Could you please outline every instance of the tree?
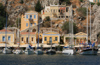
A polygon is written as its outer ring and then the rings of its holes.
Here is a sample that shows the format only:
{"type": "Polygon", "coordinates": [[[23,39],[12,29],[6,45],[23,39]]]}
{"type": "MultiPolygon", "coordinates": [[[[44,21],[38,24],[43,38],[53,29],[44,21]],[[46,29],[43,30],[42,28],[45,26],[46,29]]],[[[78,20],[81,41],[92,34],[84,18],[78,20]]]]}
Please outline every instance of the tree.
{"type": "Polygon", "coordinates": [[[86,16],[87,12],[87,8],[83,7],[81,7],[77,9],[77,12],[79,16],[84,17],[86,16]]]}
{"type": "MultiPolygon", "coordinates": [[[[69,33],[69,22],[65,22],[62,27],[62,29],[65,33],[69,33]]],[[[73,30],[74,34],[77,33],[78,29],[78,28],[74,22],[73,25],[73,30]]]]}
{"type": "Polygon", "coordinates": [[[80,2],[83,2],[83,0],[80,0],[80,2]]]}
{"type": "Polygon", "coordinates": [[[71,4],[70,0],[64,0],[66,3],[66,5],[70,5],[71,4]]]}
{"type": "Polygon", "coordinates": [[[21,18],[17,18],[16,22],[17,26],[16,24],[17,28],[19,24],[19,28],[21,28],[21,18]]]}
{"type": "Polygon", "coordinates": [[[42,25],[44,27],[50,27],[51,25],[51,21],[50,23],[51,20],[49,16],[48,16],[44,19],[43,23],[44,22],[42,25]]]}
{"type": "Polygon", "coordinates": [[[4,25],[5,26],[6,19],[6,15],[5,8],[2,4],[1,2],[0,4],[0,30],[3,29],[4,25]]]}
{"type": "Polygon", "coordinates": [[[23,0],[21,0],[20,3],[23,4],[24,3],[23,0]]]}
{"type": "Polygon", "coordinates": [[[40,12],[41,12],[42,8],[42,6],[39,0],[38,1],[35,6],[35,11],[40,12]]]}
{"type": "Polygon", "coordinates": [[[98,1],[97,5],[100,6],[100,3],[98,1]]]}

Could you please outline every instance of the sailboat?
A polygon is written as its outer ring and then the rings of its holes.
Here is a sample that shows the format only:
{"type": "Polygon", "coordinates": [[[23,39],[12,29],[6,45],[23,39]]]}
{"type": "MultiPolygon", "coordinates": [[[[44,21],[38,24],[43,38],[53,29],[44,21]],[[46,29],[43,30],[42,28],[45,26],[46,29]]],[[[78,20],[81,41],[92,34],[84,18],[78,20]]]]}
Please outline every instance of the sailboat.
{"type": "Polygon", "coordinates": [[[50,38],[51,47],[50,48],[47,52],[46,50],[46,54],[52,55],[57,53],[56,52],[56,51],[52,49],[52,39],[50,38]]]}
{"type": "MultiPolygon", "coordinates": [[[[96,49],[95,47],[95,43],[91,44],[90,45],[89,43],[89,47],[87,46],[82,49],[80,53],[80,54],[85,55],[96,55],[98,51],[97,47],[96,49]]],[[[90,44],[91,43],[91,4],[90,2],[90,44]]],[[[87,43],[88,43],[88,6],[87,8],[87,43]]],[[[88,45],[88,44],[87,44],[87,45],[88,45]]]]}
{"type": "Polygon", "coordinates": [[[37,50],[34,52],[38,55],[42,55],[43,53],[42,49],[40,48],[39,47],[39,26],[41,19],[39,20],[38,29],[38,39],[37,50]]]}
{"type": "Polygon", "coordinates": [[[30,33],[30,26],[31,16],[29,19],[29,27],[28,38],[28,47],[26,47],[25,52],[25,54],[30,55],[34,53],[33,49],[32,48],[29,43],[30,33]]]}
{"type": "Polygon", "coordinates": [[[68,43],[70,43],[68,47],[64,47],[62,53],[72,55],[75,53],[73,47],[72,48],[73,38],[73,21],[72,16],[73,18],[72,9],[72,4],[70,8],[71,13],[68,14],[70,14],[69,21],[69,30],[70,34],[69,32],[70,39],[70,42],[68,43]]]}
{"type": "Polygon", "coordinates": [[[18,19],[18,39],[19,43],[18,41],[18,48],[14,51],[12,52],[15,54],[22,54],[23,52],[19,47],[20,47],[20,43],[19,42],[20,42],[19,37],[19,32],[20,34],[19,27],[19,17],[18,19]]]}
{"type": "Polygon", "coordinates": [[[57,53],[56,52],[56,51],[52,49],[52,37],[50,37],[50,41],[49,41],[51,44],[51,46],[49,50],[45,52],[47,53],[46,54],[52,55],[57,53]]]}
{"type": "Polygon", "coordinates": [[[7,46],[7,13],[6,16],[6,26],[5,37],[6,38],[5,41],[5,48],[3,49],[3,53],[6,54],[11,54],[12,53],[11,49],[8,49],[7,46]]]}

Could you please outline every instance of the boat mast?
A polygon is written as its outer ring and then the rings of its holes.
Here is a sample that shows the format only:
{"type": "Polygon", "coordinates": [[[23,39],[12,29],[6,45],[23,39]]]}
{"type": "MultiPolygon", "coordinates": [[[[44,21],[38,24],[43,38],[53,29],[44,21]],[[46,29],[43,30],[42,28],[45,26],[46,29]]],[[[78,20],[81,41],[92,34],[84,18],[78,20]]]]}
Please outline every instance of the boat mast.
{"type": "Polygon", "coordinates": [[[5,38],[5,46],[7,49],[7,12],[6,14],[6,25],[5,36],[6,40],[5,38]]]}
{"type": "MultiPolygon", "coordinates": [[[[6,38],[5,40],[5,48],[7,48],[7,20],[9,20],[7,19],[8,17],[7,17],[7,13],[5,12],[6,13],[6,30],[5,30],[5,38],[6,38]]],[[[6,9],[6,5],[7,5],[7,0],[5,4],[5,9],[6,9]]],[[[5,10],[5,11],[7,11],[5,10]]]]}
{"type": "Polygon", "coordinates": [[[90,3],[90,42],[91,40],[91,1],[90,3]]]}
{"type": "Polygon", "coordinates": [[[18,18],[18,40],[19,44],[18,42],[18,48],[20,46],[20,42],[19,37],[20,39],[19,34],[20,34],[19,25],[19,15],[18,18]]]}
{"type": "Polygon", "coordinates": [[[29,26],[28,37],[28,45],[29,45],[30,33],[30,22],[31,18],[29,18],[29,26]]]}
{"type": "Polygon", "coordinates": [[[87,5],[87,45],[88,43],[88,3],[87,5]]]}
{"type": "Polygon", "coordinates": [[[39,31],[40,25],[39,27],[40,23],[40,19],[39,18],[38,25],[38,39],[37,50],[39,46],[39,31]]]}

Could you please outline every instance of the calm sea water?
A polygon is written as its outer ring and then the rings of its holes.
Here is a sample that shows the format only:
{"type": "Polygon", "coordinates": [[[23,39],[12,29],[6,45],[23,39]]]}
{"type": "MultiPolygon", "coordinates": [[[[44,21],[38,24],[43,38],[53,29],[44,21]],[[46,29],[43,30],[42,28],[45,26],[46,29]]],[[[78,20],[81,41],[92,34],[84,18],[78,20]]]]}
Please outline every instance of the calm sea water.
{"type": "Polygon", "coordinates": [[[73,56],[61,54],[51,55],[45,55],[47,54],[41,55],[34,55],[36,54],[32,55],[24,55],[26,54],[18,55],[10,54],[6,55],[4,54],[0,54],[0,65],[100,65],[100,55],[71,55],[73,56]]]}

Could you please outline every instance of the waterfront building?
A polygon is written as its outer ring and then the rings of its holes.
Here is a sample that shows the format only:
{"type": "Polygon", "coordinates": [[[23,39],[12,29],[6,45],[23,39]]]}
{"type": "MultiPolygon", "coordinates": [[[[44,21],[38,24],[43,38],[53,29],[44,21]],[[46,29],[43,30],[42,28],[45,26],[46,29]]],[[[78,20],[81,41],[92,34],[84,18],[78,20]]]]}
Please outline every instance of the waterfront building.
{"type": "Polygon", "coordinates": [[[65,46],[68,46],[70,41],[69,39],[73,37],[73,41],[72,45],[78,45],[80,43],[86,43],[87,35],[86,33],[80,32],[79,33],[73,34],[65,34],[64,36],[64,40],[65,46]]]}
{"type": "Polygon", "coordinates": [[[21,31],[27,29],[25,28],[29,28],[29,23],[30,21],[30,26],[34,26],[38,25],[38,13],[34,11],[29,11],[24,14],[22,14],[21,19],[21,31]],[[31,21],[28,20],[31,19],[31,21]]]}
{"type": "Polygon", "coordinates": [[[100,0],[93,0],[94,3],[96,3],[100,2],[100,0]]]}
{"type": "Polygon", "coordinates": [[[14,32],[13,32],[9,30],[7,30],[7,34],[5,34],[6,29],[2,29],[1,31],[0,29],[0,47],[5,47],[5,42],[8,48],[9,47],[13,47],[15,43],[14,40],[15,42],[15,37],[14,32]]]}
{"type": "Polygon", "coordinates": [[[20,47],[28,47],[28,40],[29,42],[29,44],[33,47],[35,47],[36,43],[36,32],[30,32],[30,35],[29,32],[21,32],[20,37],[20,47]],[[28,36],[29,33],[29,37],[28,36]],[[29,40],[27,39],[29,38],[29,40]]]}
{"type": "Polygon", "coordinates": [[[45,6],[45,8],[41,11],[42,19],[46,19],[44,18],[48,16],[53,20],[62,19],[65,19],[69,17],[69,6],[63,5],[57,5],[59,4],[55,5],[45,6]]]}
{"type": "Polygon", "coordinates": [[[52,42],[52,46],[55,47],[59,45],[60,41],[60,34],[56,32],[52,31],[48,31],[48,32],[43,33],[42,38],[42,42],[44,47],[46,47],[46,45],[51,45],[52,42]]]}

